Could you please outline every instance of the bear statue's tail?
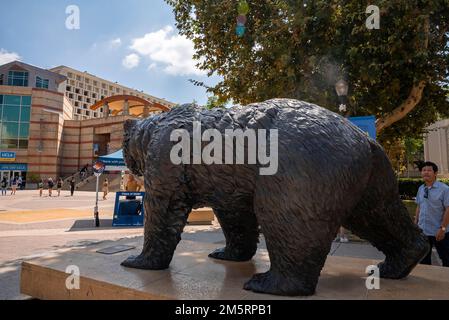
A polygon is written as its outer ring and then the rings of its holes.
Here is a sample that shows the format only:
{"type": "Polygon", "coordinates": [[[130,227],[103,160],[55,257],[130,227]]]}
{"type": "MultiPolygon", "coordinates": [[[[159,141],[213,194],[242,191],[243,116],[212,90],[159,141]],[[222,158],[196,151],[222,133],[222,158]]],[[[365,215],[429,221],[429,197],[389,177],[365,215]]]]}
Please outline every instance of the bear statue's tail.
{"type": "Polygon", "coordinates": [[[419,262],[426,256],[430,249],[428,241],[422,232],[413,222],[407,210],[399,196],[397,180],[387,157],[381,146],[370,139],[373,163],[371,171],[371,176],[363,195],[360,201],[346,218],[344,226],[358,236],[369,241],[377,248],[385,254],[386,258],[379,266],[380,276],[384,278],[400,279],[406,277],[419,262]]]}

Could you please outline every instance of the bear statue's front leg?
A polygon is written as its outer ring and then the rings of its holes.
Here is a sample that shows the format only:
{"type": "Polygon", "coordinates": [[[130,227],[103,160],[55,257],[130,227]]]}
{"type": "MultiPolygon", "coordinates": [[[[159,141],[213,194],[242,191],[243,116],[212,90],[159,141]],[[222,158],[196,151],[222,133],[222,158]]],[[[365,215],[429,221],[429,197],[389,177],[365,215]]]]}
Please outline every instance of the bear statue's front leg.
{"type": "Polygon", "coordinates": [[[131,256],[126,260],[122,262],[123,266],[132,268],[154,270],[160,270],[168,268],[177,245],[181,239],[181,234],[187,222],[188,215],[192,209],[183,200],[178,197],[183,194],[178,192],[178,196],[174,196],[162,199],[158,199],[151,195],[144,199],[145,212],[144,243],[142,253],[137,256],[131,256]],[[170,199],[170,203],[164,199],[170,199]]]}
{"type": "Polygon", "coordinates": [[[209,254],[209,257],[214,259],[234,261],[249,261],[256,253],[259,236],[259,231],[256,217],[253,211],[248,209],[240,210],[232,210],[214,209],[214,212],[221,226],[226,239],[226,247],[220,248],[209,254]]]}

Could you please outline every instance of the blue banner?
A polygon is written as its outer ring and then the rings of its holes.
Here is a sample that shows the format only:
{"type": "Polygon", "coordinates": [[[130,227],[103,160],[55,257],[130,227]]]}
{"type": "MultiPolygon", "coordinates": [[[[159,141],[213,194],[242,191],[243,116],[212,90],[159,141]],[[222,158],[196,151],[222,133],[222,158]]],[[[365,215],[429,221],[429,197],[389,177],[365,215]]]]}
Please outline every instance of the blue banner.
{"type": "Polygon", "coordinates": [[[366,116],[362,117],[350,117],[349,120],[360,129],[373,139],[376,140],[376,123],[375,125],[376,120],[375,116],[366,116]]]}
{"type": "Polygon", "coordinates": [[[28,170],[28,165],[26,164],[10,164],[0,163],[0,171],[20,171],[27,172],[28,170]]]}

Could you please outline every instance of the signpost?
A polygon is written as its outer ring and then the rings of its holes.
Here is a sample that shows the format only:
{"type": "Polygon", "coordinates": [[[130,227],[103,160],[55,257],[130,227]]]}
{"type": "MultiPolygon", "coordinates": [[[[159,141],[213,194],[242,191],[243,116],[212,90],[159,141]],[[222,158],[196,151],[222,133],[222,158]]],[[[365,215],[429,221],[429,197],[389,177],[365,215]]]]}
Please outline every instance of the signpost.
{"type": "Polygon", "coordinates": [[[93,170],[94,174],[96,177],[96,201],[94,211],[95,225],[96,227],[100,227],[99,213],[98,210],[98,202],[99,182],[99,178],[104,171],[105,169],[105,165],[101,161],[97,161],[93,166],[93,170]]]}

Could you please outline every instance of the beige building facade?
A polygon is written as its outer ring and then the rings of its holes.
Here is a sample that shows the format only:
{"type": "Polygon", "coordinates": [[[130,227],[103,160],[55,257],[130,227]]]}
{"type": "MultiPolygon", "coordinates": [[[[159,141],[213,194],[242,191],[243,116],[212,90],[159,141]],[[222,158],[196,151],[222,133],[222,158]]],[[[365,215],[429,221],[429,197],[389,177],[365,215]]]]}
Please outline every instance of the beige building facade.
{"type": "Polygon", "coordinates": [[[36,182],[41,179],[68,177],[76,173],[88,163],[89,167],[97,158],[114,152],[122,148],[124,121],[130,118],[146,117],[156,113],[168,111],[173,104],[163,101],[164,105],[157,101],[131,95],[126,91],[127,95],[113,95],[89,104],[87,110],[98,115],[89,119],[85,117],[74,117],[75,107],[66,92],[61,92],[61,86],[65,86],[66,76],[20,62],[13,62],[0,67],[0,76],[3,80],[0,84],[0,181],[5,177],[9,184],[13,178],[21,177],[28,182],[36,182]]]}
{"type": "Polygon", "coordinates": [[[426,161],[431,161],[437,164],[439,168],[439,172],[441,177],[449,178],[449,156],[448,152],[449,136],[449,119],[445,119],[437,122],[426,128],[427,132],[424,137],[424,155],[426,161]]]}
{"type": "Polygon", "coordinates": [[[129,95],[145,99],[146,100],[163,105],[170,108],[176,104],[165,100],[125,86],[101,78],[93,75],[86,72],[82,72],[66,66],[60,66],[49,70],[63,76],[67,79],[61,87],[61,92],[67,97],[74,107],[74,111],[73,119],[80,120],[103,117],[105,112],[103,108],[93,111],[89,107],[110,96],[123,95],[129,95]]]}

